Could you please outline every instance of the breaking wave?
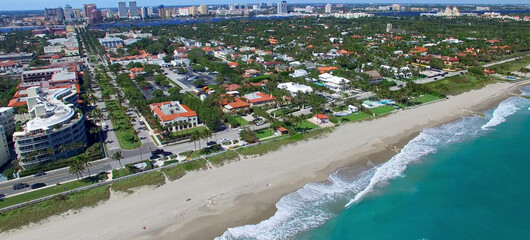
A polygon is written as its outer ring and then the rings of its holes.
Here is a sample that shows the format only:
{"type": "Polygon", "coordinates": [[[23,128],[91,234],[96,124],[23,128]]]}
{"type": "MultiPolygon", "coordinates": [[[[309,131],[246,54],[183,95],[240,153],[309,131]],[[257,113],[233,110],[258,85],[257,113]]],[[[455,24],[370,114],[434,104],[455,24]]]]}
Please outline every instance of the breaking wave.
{"type": "MultiPolygon", "coordinates": [[[[518,97],[513,97],[502,102],[496,109],[486,112],[484,117],[465,117],[460,120],[449,123],[437,128],[426,129],[404,146],[402,150],[388,161],[378,166],[369,166],[357,173],[351,174],[352,169],[341,169],[329,176],[327,183],[308,183],[301,189],[285,196],[276,204],[277,212],[270,218],[254,225],[248,225],[230,228],[221,236],[215,240],[243,240],[257,239],[261,240],[278,239],[291,239],[301,232],[310,230],[319,226],[336,216],[342,211],[345,207],[336,208],[337,204],[348,207],[359,202],[364,197],[378,187],[386,184],[390,180],[402,176],[410,163],[419,162],[422,157],[436,152],[447,145],[470,140],[486,134],[487,130],[504,122],[506,118],[525,106],[530,107],[530,100],[518,97]]],[[[523,95],[530,91],[523,91],[523,95]]]]}

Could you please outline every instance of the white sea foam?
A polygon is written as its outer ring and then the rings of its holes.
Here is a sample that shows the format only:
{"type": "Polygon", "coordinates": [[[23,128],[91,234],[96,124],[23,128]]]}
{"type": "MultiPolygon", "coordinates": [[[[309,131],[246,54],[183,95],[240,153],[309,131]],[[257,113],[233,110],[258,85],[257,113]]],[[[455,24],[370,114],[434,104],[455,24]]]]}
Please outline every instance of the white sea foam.
{"type": "Polygon", "coordinates": [[[522,98],[510,98],[500,104],[498,108],[491,112],[486,112],[486,118],[478,117],[465,117],[458,121],[446,124],[438,128],[426,129],[411,141],[396,155],[387,162],[379,166],[370,165],[368,169],[358,175],[356,180],[348,180],[342,175],[340,170],[329,176],[327,183],[309,183],[299,190],[283,197],[276,205],[278,209],[274,216],[255,225],[247,225],[228,229],[225,233],[215,240],[256,239],[262,240],[277,239],[291,239],[299,233],[318,227],[339,214],[336,209],[332,209],[333,203],[347,202],[346,207],[353,205],[359,201],[378,186],[403,175],[409,163],[420,161],[425,155],[431,154],[449,144],[466,141],[487,133],[486,129],[497,125],[505,121],[505,117],[515,113],[518,108],[530,106],[530,100],[522,98]]]}
{"type": "Polygon", "coordinates": [[[494,110],[493,115],[493,117],[486,124],[481,127],[483,130],[487,130],[491,127],[497,126],[498,125],[506,121],[506,117],[507,117],[517,112],[518,108],[515,101],[511,101],[507,100],[507,101],[501,103],[498,108],[494,110]]]}

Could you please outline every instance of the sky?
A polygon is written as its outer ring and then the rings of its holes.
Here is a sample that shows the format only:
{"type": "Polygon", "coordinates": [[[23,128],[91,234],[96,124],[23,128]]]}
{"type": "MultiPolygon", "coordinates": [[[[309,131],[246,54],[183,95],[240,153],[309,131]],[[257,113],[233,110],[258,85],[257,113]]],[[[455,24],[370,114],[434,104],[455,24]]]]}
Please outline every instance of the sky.
{"type": "MultiPolygon", "coordinates": [[[[118,0],[18,0],[14,1],[10,0],[0,0],[0,11],[11,10],[40,10],[46,7],[56,7],[60,6],[64,8],[67,3],[74,8],[80,8],[83,3],[96,3],[99,8],[107,8],[112,7],[116,8],[118,0]]],[[[530,4],[530,0],[393,0],[323,0],[288,0],[287,3],[372,3],[376,4],[387,3],[413,3],[448,4],[463,4],[467,3],[478,4],[530,4]]],[[[172,6],[179,5],[195,5],[204,4],[211,5],[235,3],[243,4],[242,3],[250,4],[248,3],[269,2],[276,3],[280,1],[268,0],[186,0],[137,0],[137,6],[157,6],[161,4],[172,6]]]]}

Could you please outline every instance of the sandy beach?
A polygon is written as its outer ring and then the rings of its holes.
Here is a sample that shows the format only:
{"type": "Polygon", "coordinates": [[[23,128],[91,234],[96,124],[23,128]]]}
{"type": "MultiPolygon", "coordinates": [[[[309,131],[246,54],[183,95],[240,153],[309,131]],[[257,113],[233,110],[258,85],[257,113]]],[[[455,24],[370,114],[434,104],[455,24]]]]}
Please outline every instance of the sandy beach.
{"type": "Polygon", "coordinates": [[[222,234],[227,228],[259,222],[272,216],[276,210],[275,205],[281,197],[302,187],[308,182],[325,181],[329,175],[338,169],[347,166],[366,165],[368,161],[377,164],[389,159],[395,152],[389,150],[388,145],[401,147],[425,128],[438,126],[466,115],[470,115],[472,111],[480,111],[492,108],[501,101],[511,96],[523,84],[497,83],[483,88],[411,109],[400,111],[379,119],[344,125],[324,137],[287,146],[278,151],[263,156],[245,159],[216,168],[186,174],[183,178],[166,184],[157,188],[142,188],[129,195],[112,193],[110,199],[96,207],[52,217],[41,222],[21,229],[0,234],[1,239],[155,239],[211,239],[222,234]]]}

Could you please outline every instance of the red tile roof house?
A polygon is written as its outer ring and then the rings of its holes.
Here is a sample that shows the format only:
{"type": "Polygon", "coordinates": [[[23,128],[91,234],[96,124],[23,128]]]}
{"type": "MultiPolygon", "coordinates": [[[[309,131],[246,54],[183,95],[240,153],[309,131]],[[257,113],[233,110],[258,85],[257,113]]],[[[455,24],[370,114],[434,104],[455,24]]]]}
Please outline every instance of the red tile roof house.
{"type": "Polygon", "coordinates": [[[222,111],[226,113],[240,111],[245,111],[249,110],[250,104],[239,98],[232,95],[220,94],[221,99],[219,102],[220,105],[224,107],[222,111]]]}
{"type": "Polygon", "coordinates": [[[315,118],[318,125],[322,124],[330,122],[329,121],[329,116],[328,116],[324,114],[317,114],[313,116],[315,117],[313,118],[315,118]]]}
{"type": "Polygon", "coordinates": [[[242,97],[249,102],[251,107],[258,106],[260,106],[274,103],[275,97],[271,95],[269,95],[259,92],[256,92],[252,93],[246,94],[242,97]]]}
{"type": "Polygon", "coordinates": [[[226,91],[235,91],[239,89],[240,87],[241,89],[241,86],[237,84],[233,84],[227,85],[229,84],[224,84],[220,86],[224,88],[225,88],[226,91]]]}
{"type": "Polygon", "coordinates": [[[277,126],[276,131],[278,135],[288,134],[288,130],[282,126],[278,127],[277,126]]]}
{"type": "Polygon", "coordinates": [[[192,110],[187,106],[177,101],[167,101],[169,102],[154,103],[149,106],[154,115],[159,119],[162,126],[170,125],[170,124],[182,122],[186,125],[181,125],[177,124],[171,128],[173,131],[180,130],[183,128],[194,127],[198,125],[198,118],[196,112],[192,110]]]}

